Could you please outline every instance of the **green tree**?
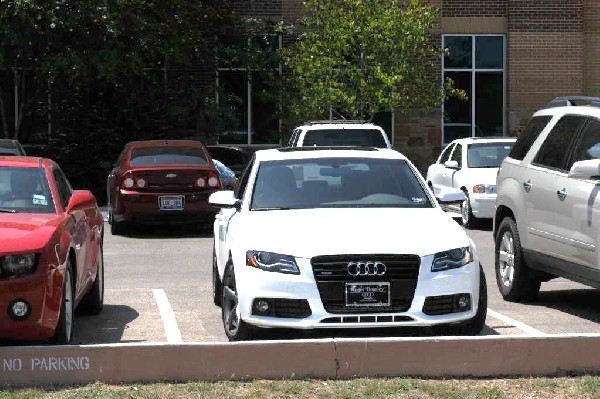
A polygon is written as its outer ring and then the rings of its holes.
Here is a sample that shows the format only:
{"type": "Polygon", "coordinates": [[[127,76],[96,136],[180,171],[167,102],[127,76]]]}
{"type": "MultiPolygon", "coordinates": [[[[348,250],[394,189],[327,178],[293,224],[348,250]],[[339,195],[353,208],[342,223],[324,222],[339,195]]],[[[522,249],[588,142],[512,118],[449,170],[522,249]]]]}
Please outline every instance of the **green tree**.
{"type": "Polygon", "coordinates": [[[141,81],[152,81],[169,65],[196,65],[214,58],[215,35],[229,24],[235,23],[229,1],[203,0],[0,0],[0,104],[1,132],[6,137],[20,138],[23,124],[41,106],[50,107],[52,103],[51,93],[55,90],[67,92],[72,100],[60,105],[64,111],[77,104],[79,95],[101,87],[122,92],[138,92],[136,98],[143,100],[144,96],[140,91],[141,81]]]}
{"type": "Polygon", "coordinates": [[[294,45],[283,51],[286,66],[290,72],[288,76],[291,98],[286,101],[292,114],[299,118],[321,117],[330,113],[366,120],[378,111],[394,109],[403,114],[412,108],[433,109],[441,104],[444,95],[457,94],[449,84],[441,85],[439,75],[439,62],[443,51],[432,39],[438,11],[423,0],[304,0],[309,16],[304,20],[305,30],[294,45]]]}

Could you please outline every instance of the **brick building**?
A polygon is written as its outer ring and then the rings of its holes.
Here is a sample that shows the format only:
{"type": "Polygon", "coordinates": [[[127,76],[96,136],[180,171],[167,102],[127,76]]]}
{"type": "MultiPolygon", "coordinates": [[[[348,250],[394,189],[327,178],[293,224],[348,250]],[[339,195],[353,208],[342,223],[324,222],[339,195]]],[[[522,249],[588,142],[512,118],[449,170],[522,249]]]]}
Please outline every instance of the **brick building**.
{"type": "MultiPolygon", "coordinates": [[[[516,135],[532,113],[557,95],[600,95],[600,0],[430,0],[430,4],[439,8],[439,21],[436,35],[439,45],[450,49],[450,56],[440,61],[440,76],[450,77],[469,94],[469,102],[450,100],[435,114],[417,113],[405,116],[396,115],[388,127],[395,147],[409,156],[420,168],[424,168],[437,155],[444,144],[460,136],[516,135]]],[[[297,24],[304,12],[301,0],[241,0],[236,12],[244,15],[297,24]]],[[[252,126],[252,107],[249,107],[245,126],[252,126]]],[[[252,103],[252,86],[246,93],[252,103]]]]}

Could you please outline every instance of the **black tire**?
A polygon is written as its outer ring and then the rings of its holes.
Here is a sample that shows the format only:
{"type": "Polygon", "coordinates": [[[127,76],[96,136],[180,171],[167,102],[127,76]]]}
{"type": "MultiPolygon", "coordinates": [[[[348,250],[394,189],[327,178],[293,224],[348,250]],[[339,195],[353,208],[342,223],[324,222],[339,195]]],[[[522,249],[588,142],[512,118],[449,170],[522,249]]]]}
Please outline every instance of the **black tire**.
{"type": "Polygon", "coordinates": [[[488,302],[487,297],[487,285],[485,275],[481,265],[479,266],[480,272],[480,284],[478,306],[476,314],[473,318],[459,323],[443,325],[438,325],[433,327],[434,333],[438,335],[471,336],[475,335],[479,335],[485,325],[485,321],[487,316],[487,306],[488,302]]]}
{"type": "Polygon", "coordinates": [[[495,238],[495,272],[497,285],[501,294],[505,300],[513,302],[523,302],[535,300],[540,289],[541,280],[535,277],[534,272],[526,265],[520,241],[520,237],[516,223],[511,217],[506,217],[501,222],[495,238]]]}
{"type": "Polygon", "coordinates": [[[466,198],[461,204],[461,217],[462,223],[465,228],[470,229],[476,228],[479,224],[479,219],[473,215],[472,210],[470,203],[470,199],[466,190],[465,193],[466,198]]]}
{"type": "Polygon", "coordinates": [[[103,249],[102,243],[100,246],[100,257],[97,268],[97,275],[91,290],[85,295],[80,304],[79,307],[84,313],[92,315],[98,314],[103,310],[104,290],[104,272],[103,249]]]}
{"type": "Polygon", "coordinates": [[[67,264],[63,281],[63,290],[59,317],[55,332],[51,340],[52,343],[62,345],[66,345],[70,343],[72,338],[74,317],[74,289],[71,265],[69,261],[67,264]]]}
{"type": "Polygon", "coordinates": [[[225,333],[229,340],[230,341],[235,341],[248,340],[252,339],[253,328],[242,320],[239,316],[238,309],[238,298],[233,267],[230,264],[226,269],[224,274],[222,288],[222,303],[221,307],[222,311],[222,320],[225,333]]]}
{"type": "Polygon", "coordinates": [[[121,235],[125,233],[126,225],[125,227],[125,222],[119,222],[115,221],[111,209],[109,205],[109,218],[110,230],[112,235],[121,235]]]}
{"type": "Polygon", "coordinates": [[[213,301],[215,305],[220,307],[222,303],[222,283],[219,276],[218,271],[216,253],[214,246],[213,247],[212,273],[212,281],[213,301]]]}

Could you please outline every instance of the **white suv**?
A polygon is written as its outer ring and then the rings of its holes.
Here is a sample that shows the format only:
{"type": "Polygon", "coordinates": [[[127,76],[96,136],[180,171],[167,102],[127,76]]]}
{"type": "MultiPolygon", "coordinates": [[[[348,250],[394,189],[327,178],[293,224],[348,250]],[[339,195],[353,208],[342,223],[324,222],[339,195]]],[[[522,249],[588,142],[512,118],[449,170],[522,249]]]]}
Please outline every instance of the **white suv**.
{"type": "Polygon", "coordinates": [[[314,121],[308,122],[294,129],[289,141],[288,146],[292,147],[313,146],[364,146],[380,148],[392,148],[386,132],[379,126],[373,123],[366,121],[338,120],[330,121],[314,121]]]}
{"type": "MultiPolygon", "coordinates": [[[[487,288],[475,246],[463,229],[444,212],[416,169],[403,155],[393,150],[368,148],[362,149],[305,147],[256,151],[234,191],[221,191],[211,194],[210,204],[222,208],[214,223],[215,248],[213,259],[213,301],[222,307],[222,319],[225,332],[230,340],[250,339],[256,327],[278,327],[299,329],[428,326],[442,334],[478,334],[484,326],[487,306],[487,288]]],[[[449,190],[437,197],[439,201],[460,201],[465,197],[460,190],[449,190]]]]}
{"type": "Polygon", "coordinates": [[[548,107],[535,113],[521,134],[508,157],[503,161],[497,180],[497,198],[494,225],[496,277],[499,290],[505,299],[511,301],[526,301],[535,299],[540,289],[540,283],[556,277],[563,277],[600,289],[600,227],[600,114],[600,98],[578,97],[561,97],[553,100],[548,107]],[[578,106],[579,101],[591,104],[578,106]]]}

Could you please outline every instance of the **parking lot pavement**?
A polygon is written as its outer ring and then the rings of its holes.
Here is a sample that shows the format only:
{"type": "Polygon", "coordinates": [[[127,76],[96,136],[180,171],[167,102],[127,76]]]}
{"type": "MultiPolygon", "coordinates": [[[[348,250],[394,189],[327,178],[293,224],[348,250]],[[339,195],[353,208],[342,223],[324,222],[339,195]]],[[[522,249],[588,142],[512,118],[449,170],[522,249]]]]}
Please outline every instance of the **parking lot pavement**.
{"type": "MultiPolygon", "coordinates": [[[[213,238],[208,234],[199,233],[197,228],[169,227],[144,227],[133,230],[128,236],[113,236],[106,230],[104,250],[106,290],[104,311],[98,316],[77,315],[74,342],[83,344],[127,342],[218,342],[227,341],[222,329],[220,309],[212,303],[211,264],[213,238]]],[[[599,291],[562,279],[544,283],[538,301],[530,304],[517,304],[506,302],[499,295],[494,276],[494,248],[490,223],[476,230],[466,230],[477,246],[488,284],[488,315],[482,335],[525,335],[542,336],[547,334],[578,333],[600,333],[600,311],[596,305],[600,299],[599,291]]],[[[397,329],[317,331],[313,333],[272,331],[264,334],[263,338],[313,338],[337,336],[359,337],[372,336],[426,336],[432,334],[426,329],[397,329]]]]}

